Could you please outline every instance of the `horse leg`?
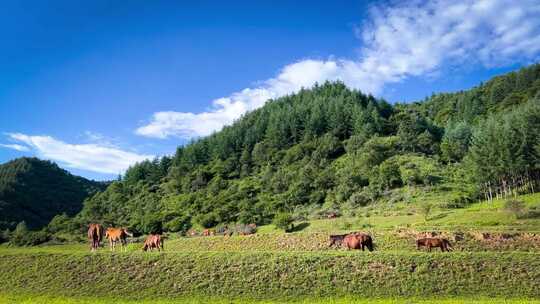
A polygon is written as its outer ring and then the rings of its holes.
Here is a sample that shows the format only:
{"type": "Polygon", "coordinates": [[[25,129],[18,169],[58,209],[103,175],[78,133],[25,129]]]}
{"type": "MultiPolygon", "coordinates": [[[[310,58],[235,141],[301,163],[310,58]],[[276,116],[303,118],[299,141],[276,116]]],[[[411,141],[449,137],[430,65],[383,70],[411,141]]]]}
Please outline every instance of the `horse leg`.
{"type": "Polygon", "coordinates": [[[428,252],[431,252],[432,247],[429,245],[428,246],[428,252]]]}

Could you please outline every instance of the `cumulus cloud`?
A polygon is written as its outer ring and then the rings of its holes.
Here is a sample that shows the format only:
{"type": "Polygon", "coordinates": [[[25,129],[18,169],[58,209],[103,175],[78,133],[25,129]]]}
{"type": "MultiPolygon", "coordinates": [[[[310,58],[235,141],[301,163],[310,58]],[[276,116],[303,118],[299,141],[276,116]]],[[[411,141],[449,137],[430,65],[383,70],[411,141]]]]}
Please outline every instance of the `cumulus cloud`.
{"type": "Polygon", "coordinates": [[[31,149],[26,146],[21,145],[17,144],[0,144],[1,147],[8,148],[23,152],[27,151],[31,151],[29,150],[31,149]]]}
{"type": "Polygon", "coordinates": [[[297,91],[303,87],[309,87],[316,83],[321,83],[327,80],[333,81],[340,80],[349,86],[371,92],[378,90],[367,73],[357,73],[358,68],[357,63],[349,60],[329,61],[321,61],[307,59],[284,67],[276,78],[272,78],[265,81],[258,88],[247,88],[230,96],[217,99],[212,102],[212,108],[202,113],[196,113],[167,111],[154,113],[150,123],[137,129],[135,133],[145,136],[159,138],[166,138],[170,136],[177,136],[185,138],[206,136],[239,118],[242,114],[260,107],[268,100],[289,94],[297,91]]]}
{"type": "Polygon", "coordinates": [[[532,0],[515,1],[509,0],[482,0],[478,1],[416,1],[371,7],[367,20],[358,31],[363,46],[357,59],[302,60],[286,66],[274,77],[262,82],[254,88],[248,88],[213,101],[210,109],[201,113],[167,111],[154,113],[149,123],[136,129],[136,133],[147,137],[164,138],[175,136],[186,138],[208,135],[231,123],[244,113],[262,106],[267,100],[295,92],[304,87],[310,87],[317,82],[340,80],[350,87],[376,95],[380,94],[387,84],[402,81],[411,76],[433,75],[443,67],[469,64],[479,64],[489,67],[532,62],[539,59],[540,47],[540,2],[532,0]]]}
{"type": "Polygon", "coordinates": [[[66,143],[49,136],[32,136],[19,133],[7,133],[10,139],[27,145],[27,150],[35,150],[37,154],[41,157],[55,161],[68,167],[102,173],[111,174],[121,174],[131,165],[137,162],[152,158],[152,155],[142,155],[131,152],[125,151],[115,147],[101,145],[93,143],[87,144],[72,144],[66,143]]]}

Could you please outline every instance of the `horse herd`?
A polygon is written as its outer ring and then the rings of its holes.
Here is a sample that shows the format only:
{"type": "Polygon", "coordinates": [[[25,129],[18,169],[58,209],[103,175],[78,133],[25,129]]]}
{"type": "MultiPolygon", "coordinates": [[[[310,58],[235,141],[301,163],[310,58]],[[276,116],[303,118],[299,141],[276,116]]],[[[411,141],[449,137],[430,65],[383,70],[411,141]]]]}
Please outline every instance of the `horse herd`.
{"type": "MultiPolygon", "coordinates": [[[[125,227],[117,228],[111,227],[104,230],[103,226],[99,224],[89,224],[88,237],[91,243],[91,251],[97,250],[104,235],[108,239],[110,250],[114,251],[118,242],[122,250],[127,250],[127,236],[134,236],[125,227]]],[[[362,232],[353,232],[353,233],[337,235],[330,235],[328,247],[343,247],[347,249],[357,249],[373,251],[374,247],[373,239],[368,233],[362,232]]],[[[416,246],[418,250],[424,246],[430,253],[432,248],[440,248],[442,252],[451,250],[452,246],[448,240],[444,238],[434,237],[429,237],[425,238],[420,238],[416,240],[416,246]]],[[[142,250],[145,251],[156,249],[160,251],[164,249],[162,236],[159,234],[149,234],[144,243],[142,250]]],[[[203,235],[214,235],[207,233],[203,233],[203,235]]]]}
{"type": "MultiPolygon", "coordinates": [[[[103,226],[99,224],[90,224],[88,231],[88,237],[91,243],[91,251],[95,251],[99,248],[101,240],[103,239],[103,234],[108,239],[109,243],[110,250],[114,251],[117,243],[120,243],[121,249],[123,251],[127,250],[127,238],[128,236],[132,237],[133,235],[125,227],[117,228],[111,227],[104,230],[103,226]]],[[[156,249],[160,251],[164,249],[163,240],[160,234],[149,234],[146,239],[143,246],[142,250],[144,251],[156,249]]]]}
{"type": "MultiPolygon", "coordinates": [[[[372,237],[368,234],[363,232],[353,232],[353,233],[338,235],[330,235],[329,247],[344,247],[348,249],[361,249],[363,252],[366,248],[370,251],[374,251],[374,245],[372,237]]],[[[433,237],[429,237],[425,238],[420,238],[416,240],[416,247],[418,251],[423,247],[427,248],[430,253],[432,248],[440,248],[442,252],[452,250],[452,246],[450,242],[445,238],[433,237]]]]}

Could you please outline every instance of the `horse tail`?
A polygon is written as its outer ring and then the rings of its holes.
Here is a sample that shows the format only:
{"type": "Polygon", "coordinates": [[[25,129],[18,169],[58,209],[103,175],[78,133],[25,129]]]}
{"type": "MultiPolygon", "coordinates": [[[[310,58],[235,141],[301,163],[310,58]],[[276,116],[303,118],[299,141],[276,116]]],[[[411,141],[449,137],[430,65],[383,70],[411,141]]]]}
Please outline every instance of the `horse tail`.
{"type": "Polygon", "coordinates": [[[100,224],[96,225],[96,231],[97,237],[97,241],[100,242],[102,238],[103,234],[103,228],[100,224]]]}
{"type": "Polygon", "coordinates": [[[91,224],[87,232],[87,234],[88,238],[91,239],[93,238],[94,227],[91,224]]]}

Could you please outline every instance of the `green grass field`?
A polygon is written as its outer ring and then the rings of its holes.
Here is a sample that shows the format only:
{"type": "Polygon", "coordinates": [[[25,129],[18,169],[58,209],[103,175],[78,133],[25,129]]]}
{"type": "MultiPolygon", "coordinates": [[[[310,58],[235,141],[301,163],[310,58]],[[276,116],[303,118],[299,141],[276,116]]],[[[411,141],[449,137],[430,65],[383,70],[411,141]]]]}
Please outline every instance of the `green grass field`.
{"type": "Polygon", "coordinates": [[[160,299],[144,300],[127,300],[115,298],[74,298],[43,296],[28,296],[0,295],[0,304],[10,304],[14,303],[23,304],[32,304],[36,303],[49,304],[108,304],[112,303],[121,304],[199,304],[209,303],[220,304],[238,304],[242,303],[259,304],[289,303],[292,304],[306,304],[310,303],[317,304],[398,304],[402,303],[411,304],[428,304],[432,303],[447,304],[533,304],[540,303],[540,300],[526,299],[473,299],[469,298],[465,299],[461,298],[447,299],[413,299],[376,299],[342,298],[338,299],[332,298],[319,299],[321,298],[307,299],[296,301],[270,301],[222,299],[218,298],[182,298],[166,300],[160,299]]]}
{"type": "MultiPolygon", "coordinates": [[[[72,244],[23,248],[0,246],[0,303],[280,303],[284,302],[303,303],[540,303],[540,223],[538,219],[519,219],[502,210],[503,201],[477,203],[463,209],[439,210],[427,221],[406,209],[397,206],[366,216],[311,221],[303,230],[293,233],[278,232],[272,225],[260,227],[257,234],[249,236],[187,238],[170,235],[165,242],[165,253],[145,253],[140,250],[141,243],[132,243],[126,252],[111,253],[106,247],[90,254],[87,244],[72,244]],[[376,245],[376,252],[349,251],[327,247],[328,234],[366,230],[373,235],[376,245]],[[451,253],[418,252],[413,243],[417,234],[427,231],[434,231],[450,239],[455,247],[451,253]]],[[[540,194],[520,197],[530,206],[539,206],[540,194]]]]}

